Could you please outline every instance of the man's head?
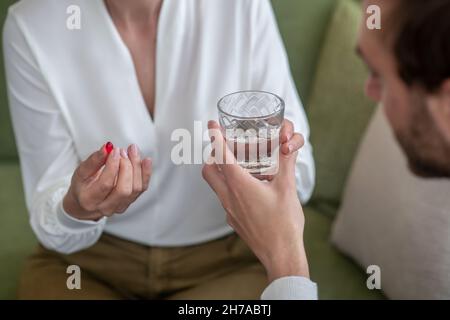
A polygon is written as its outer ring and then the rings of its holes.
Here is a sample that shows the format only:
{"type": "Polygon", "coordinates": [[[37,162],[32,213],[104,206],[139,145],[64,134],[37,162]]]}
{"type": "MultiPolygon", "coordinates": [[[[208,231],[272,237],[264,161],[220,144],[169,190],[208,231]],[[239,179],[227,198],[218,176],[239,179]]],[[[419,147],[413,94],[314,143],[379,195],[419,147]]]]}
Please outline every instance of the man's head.
{"type": "Polygon", "coordinates": [[[364,0],[364,12],[369,5],[377,5],[381,8],[382,20],[381,30],[368,30],[365,19],[361,25],[358,43],[358,51],[368,66],[371,73],[366,85],[366,92],[368,96],[384,105],[386,114],[396,136],[407,155],[411,169],[418,175],[428,177],[450,177],[450,0],[364,0]]]}

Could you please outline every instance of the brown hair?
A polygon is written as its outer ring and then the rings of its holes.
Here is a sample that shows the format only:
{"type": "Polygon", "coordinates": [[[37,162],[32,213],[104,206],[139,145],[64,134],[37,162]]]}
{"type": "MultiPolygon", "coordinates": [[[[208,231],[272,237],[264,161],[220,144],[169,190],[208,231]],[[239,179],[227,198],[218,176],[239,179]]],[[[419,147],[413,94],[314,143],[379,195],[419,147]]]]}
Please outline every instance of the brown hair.
{"type": "Polygon", "coordinates": [[[400,76],[410,86],[416,84],[422,86],[427,90],[431,92],[438,90],[444,81],[450,78],[450,0],[399,0],[395,13],[390,17],[395,20],[394,28],[396,29],[394,41],[394,53],[398,62],[400,76]]]}

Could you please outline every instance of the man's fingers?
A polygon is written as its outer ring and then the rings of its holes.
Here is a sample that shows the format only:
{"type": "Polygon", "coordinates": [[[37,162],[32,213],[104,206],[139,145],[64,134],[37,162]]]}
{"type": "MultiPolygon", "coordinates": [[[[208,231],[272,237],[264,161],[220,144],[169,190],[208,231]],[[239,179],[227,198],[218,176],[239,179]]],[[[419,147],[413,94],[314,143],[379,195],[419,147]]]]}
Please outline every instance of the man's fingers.
{"type": "Polygon", "coordinates": [[[287,155],[291,153],[294,153],[300,150],[303,146],[305,142],[304,138],[301,134],[297,133],[294,133],[291,139],[281,145],[280,149],[283,154],[287,155]]]}
{"type": "Polygon", "coordinates": [[[116,178],[118,174],[119,170],[120,160],[120,148],[115,148],[112,152],[108,157],[104,168],[98,179],[94,183],[92,186],[93,191],[91,196],[95,202],[99,203],[104,200],[113,189],[115,185],[116,178]]]}
{"type": "Polygon", "coordinates": [[[237,162],[234,156],[228,148],[227,144],[221,130],[220,126],[214,121],[208,121],[208,131],[212,144],[212,154],[216,164],[220,165],[227,164],[233,164],[237,162]]]}
{"type": "Polygon", "coordinates": [[[232,180],[236,178],[236,177],[240,177],[246,174],[249,175],[246,171],[241,168],[236,162],[236,160],[233,154],[227,145],[225,138],[223,136],[219,126],[216,121],[208,121],[208,127],[213,149],[213,156],[216,164],[217,164],[227,180],[232,180]]]}
{"type": "Polygon", "coordinates": [[[278,173],[272,181],[279,182],[284,186],[288,186],[296,183],[295,176],[296,161],[298,152],[294,152],[287,155],[280,153],[279,158],[279,168],[278,173]]]}
{"type": "Polygon", "coordinates": [[[205,164],[202,170],[202,175],[203,177],[217,195],[223,204],[229,193],[227,185],[225,181],[224,175],[219,170],[216,164],[205,164]]]}
{"type": "Polygon", "coordinates": [[[96,174],[102,167],[104,165],[107,158],[107,153],[104,146],[102,146],[101,149],[91,154],[85,161],[81,162],[77,169],[75,173],[77,174],[80,179],[85,180],[96,174]]]}
{"type": "Polygon", "coordinates": [[[283,144],[290,140],[292,136],[294,133],[294,126],[292,122],[290,120],[284,119],[282,127],[280,133],[280,143],[283,144]]]}
{"type": "Polygon", "coordinates": [[[254,173],[253,177],[261,181],[272,181],[274,177],[273,175],[255,175],[254,173]]]}

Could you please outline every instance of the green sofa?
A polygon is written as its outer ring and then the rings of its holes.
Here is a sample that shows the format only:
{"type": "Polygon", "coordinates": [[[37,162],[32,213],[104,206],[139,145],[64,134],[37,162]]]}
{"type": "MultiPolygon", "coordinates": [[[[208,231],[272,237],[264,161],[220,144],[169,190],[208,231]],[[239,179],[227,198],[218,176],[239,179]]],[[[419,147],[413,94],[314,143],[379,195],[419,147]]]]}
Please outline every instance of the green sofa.
{"type": "MultiPolygon", "coordinates": [[[[349,58],[352,52],[346,52],[348,45],[353,43],[354,39],[343,39],[345,32],[334,39],[335,34],[333,30],[329,31],[337,4],[347,0],[272,0],[280,30],[286,45],[294,78],[310,119],[313,146],[315,150],[317,173],[317,188],[310,203],[305,209],[306,222],[305,237],[312,279],[319,283],[319,298],[324,299],[379,299],[384,297],[381,293],[368,290],[365,285],[367,276],[361,268],[334,249],[329,240],[333,218],[339,206],[340,198],[346,177],[360,138],[371,114],[367,101],[362,101],[362,73],[360,64],[354,71],[355,57],[349,58]],[[352,109],[337,113],[330,109],[336,104],[352,106],[362,104],[367,107],[360,109],[352,109]],[[336,59],[343,59],[350,68],[342,70],[340,61],[333,67],[328,66],[336,59]],[[344,148],[336,148],[342,141],[336,140],[337,135],[345,138],[344,148]],[[350,126],[345,125],[347,121],[352,122],[350,126]],[[347,47],[343,47],[341,43],[347,43],[347,47]]],[[[29,226],[27,210],[25,206],[18,159],[8,111],[3,64],[0,73],[0,185],[0,299],[14,299],[16,291],[17,282],[24,260],[36,245],[36,240],[29,226]]],[[[3,23],[9,5],[15,1],[3,0],[0,4],[0,18],[3,23]]],[[[349,20],[345,16],[340,18],[345,25],[349,20]]],[[[352,24],[352,37],[356,33],[352,24]]]]}

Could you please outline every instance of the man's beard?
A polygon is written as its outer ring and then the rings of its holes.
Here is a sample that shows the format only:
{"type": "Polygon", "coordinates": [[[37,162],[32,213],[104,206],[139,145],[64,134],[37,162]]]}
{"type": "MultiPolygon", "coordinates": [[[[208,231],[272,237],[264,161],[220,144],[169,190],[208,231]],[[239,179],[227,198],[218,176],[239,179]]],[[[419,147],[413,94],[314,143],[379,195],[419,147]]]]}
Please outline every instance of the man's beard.
{"type": "Polygon", "coordinates": [[[441,135],[433,122],[426,105],[425,99],[421,97],[416,97],[411,105],[412,111],[409,127],[406,133],[396,133],[397,138],[407,157],[411,171],[418,176],[426,178],[450,178],[450,146],[441,135]]]}
{"type": "Polygon", "coordinates": [[[429,161],[419,159],[418,157],[413,158],[408,154],[409,167],[412,172],[416,175],[420,177],[427,178],[450,178],[450,173],[449,168],[442,166],[437,166],[433,163],[429,161]]]}

